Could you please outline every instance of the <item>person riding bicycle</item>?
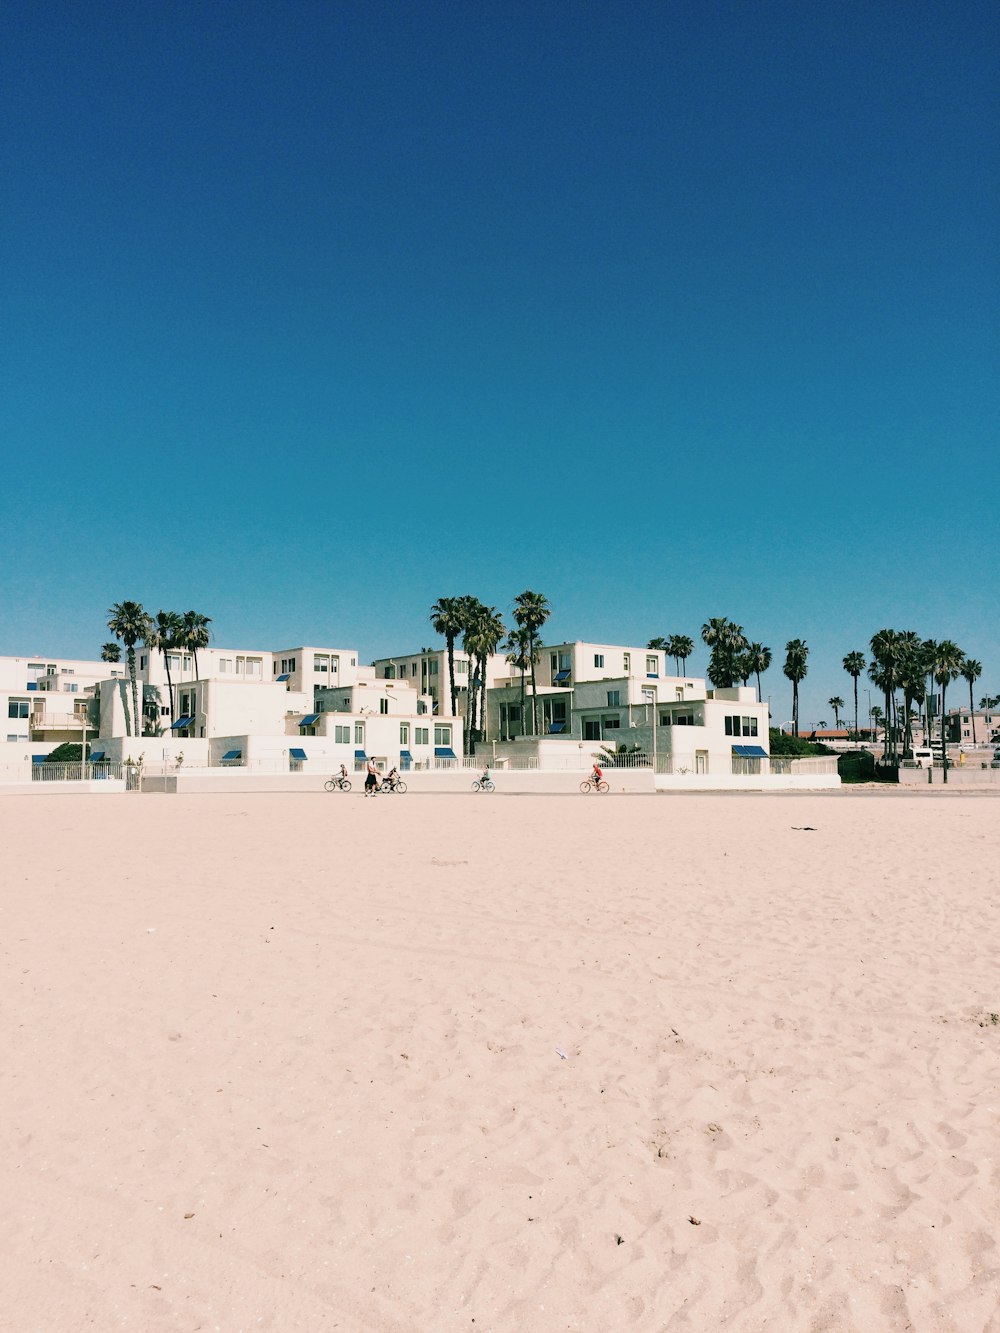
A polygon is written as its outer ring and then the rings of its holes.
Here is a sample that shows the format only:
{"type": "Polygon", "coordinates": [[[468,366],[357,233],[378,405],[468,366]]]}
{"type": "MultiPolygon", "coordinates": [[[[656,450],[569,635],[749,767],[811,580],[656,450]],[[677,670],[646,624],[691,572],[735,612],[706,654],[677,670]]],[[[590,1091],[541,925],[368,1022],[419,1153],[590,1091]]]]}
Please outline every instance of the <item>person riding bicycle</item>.
{"type": "Polygon", "coordinates": [[[603,774],[601,768],[596,761],[593,765],[591,780],[594,786],[598,787],[603,779],[603,774]]]}
{"type": "Polygon", "coordinates": [[[484,767],[479,779],[480,785],[485,787],[491,780],[489,764],[487,763],[484,767]]]}
{"type": "Polygon", "coordinates": [[[399,781],[399,775],[396,767],[393,767],[383,780],[391,788],[394,792],[399,781]]]}
{"type": "Polygon", "coordinates": [[[341,786],[348,780],[348,773],[345,765],[342,763],[340,767],[340,771],[337,780],[341,786]]]}

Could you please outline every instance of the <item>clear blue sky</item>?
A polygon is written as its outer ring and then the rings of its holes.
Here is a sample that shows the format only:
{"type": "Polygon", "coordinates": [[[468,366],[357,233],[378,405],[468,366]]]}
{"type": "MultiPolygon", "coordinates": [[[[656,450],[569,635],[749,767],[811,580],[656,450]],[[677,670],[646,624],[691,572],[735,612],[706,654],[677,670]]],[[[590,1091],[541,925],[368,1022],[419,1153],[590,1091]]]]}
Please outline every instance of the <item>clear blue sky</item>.
{"type": "MultiPolygon", "coordinates": [[[[986,666],[978,689],[1000,691],[996,468],[1000,401],[997,8],[989,3],[545,3],[88,4],[9,0],[0,23],[0,203],[3,485],[0,489],[0,653],[97,654],[112,601],[210,614],[219,644],[281,646],[304,641],[358,646],[364,659],[433,642],[426,611],[437,596],[472,593],[504,610],[525,586],[546,593],[554,609],[546,637],[641,643],[728,615],[783,658],[786,639],[804,637],[812,649],[801,719],[829,719],[829,694],[850,695],[840,659],[884,625],[952,639],[986,666]]],[[[764,680],[777,722],[788,717],[789,688],[777,664],[764,680]]]]}

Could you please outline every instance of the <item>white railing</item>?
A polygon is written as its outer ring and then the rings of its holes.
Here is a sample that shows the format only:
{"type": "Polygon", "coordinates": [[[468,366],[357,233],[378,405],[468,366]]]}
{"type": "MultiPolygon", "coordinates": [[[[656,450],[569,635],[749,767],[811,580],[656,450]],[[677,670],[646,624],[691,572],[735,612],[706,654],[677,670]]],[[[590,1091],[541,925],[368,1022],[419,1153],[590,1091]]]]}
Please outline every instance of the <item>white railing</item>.
{"type": "Polygon", "coordinates": [[[771,775],[804,774],[838,774],[837,755],[821,756],[803,756],[783,755],[785,756],[770,756],[769,767],[771,775]]]}
{"type": "Polygon", "coordinates": [[[138,765],[128,765],[115,761],[88,762],[82,765],[79,761],[75,763],[55,763],[45,762],[31,765],[31,780],[37,782],[49,782],[111,779],[120,781],[126,774],[126,770],[138,772],[138,765]]]}

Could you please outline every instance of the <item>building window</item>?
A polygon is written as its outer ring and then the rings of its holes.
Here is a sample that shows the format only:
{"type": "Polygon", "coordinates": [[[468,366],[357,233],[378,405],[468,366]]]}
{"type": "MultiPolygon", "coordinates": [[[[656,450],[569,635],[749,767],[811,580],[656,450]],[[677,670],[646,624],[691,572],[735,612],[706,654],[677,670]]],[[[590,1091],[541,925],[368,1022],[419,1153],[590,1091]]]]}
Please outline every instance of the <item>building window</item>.
{"type": "Polygon", "coordinates": [[[646,657],[646,671],[648,675],[658,675],[658,658],[654,655],[650,655],[646,657]]]}
{"type": "Polygon", "coordinates": [[[585,740],[601,740],[601,731],[599,719],[585,719],[583,722],[583,734],[585,740]]]}
{"type": "Polygon", "coordinates": [[[325,655],[314,654],[314,664],[313,668],[316,673],[328,674],[329,670],[329,657],[325,655]]]}
{"type": "Polygon", "coordinates": [[[455,661],[455,671],[456,675],[468,675],[469,664],[467,660],[460,660],[455,661]]]}
{"type": "Polygon", "coordinates": [[[231,673],[233,669],[233,659],[220,658],[219,663],[220,674],[231,673]]]}
{"type": "Polygon", "coordinates": [[[625,672],[630,672],[630,653],[627,652],[623,654],[623,668],[625,672]]]}
{"type": "Polygon", "coordinates": [[[409,734],[410,728],[408,723],[401,723],[399,731],[399,742],[401,746],[407,746],[409,743],[409,734]]]}
{"type": "Polygon", "coordinates": [[[550,655],[550,669],[554,674],[558,669],[558,655],[554,653],[550,655]]]}
{"type": "Polygon", "coordinates": [[[30,708],[29,701],[25,700],[10,699],[8,705],[8,718],[27,719],[30,714],[30,708]]]}
{"type": "Polygon", "coordinates": [[[594,668],[603,668],[605,664],[605,659],[604,654],[594,654],[594,668]]]}
{"type": "Polygon", "coordinates": [[[417,673],[417,662],[415,661],[411,663],[411,677],[415,677],[417,673]]]}
{"type": "Polygon", "coordinates": [[[354,737],[355,745],[360,746],[364,745],[364,723],[355,723],[354,728],[354,737]]]}
{"type": "Polygon", "coordinates": [[[140,655],[140,669],[146,669],[148,662],[148,657],[145,655],[140,655]]]}
{"type": "Polygon", "coordinates": [[[673,725],[695,725],[696,721],[693,710],[692,712],[678,713],[673,715],[673,725]]]}
{"type": "Polygon", "coordinates": [[[418,715],[424,715],[427,711],[427,704],[423,699],[417,701],[417,706],[416,710],[418,715]]]}
{"type": "Polygon", "coordinates": [[[414,729],[414,743],[417,745],[429,745],[429,728],[416,726],[414,729]]]}
{"type": "Polygon", "coordinates": [[[659,722],[659,726],[672,726],[672,718],[670,712],[665,712],[660,715],[659,722]]]}
{"type": "Polygon", "coordinates": [[[380,714],[385,715],[389,713],[389,703],[387,698],[383,698],[379,700],[379,710],[380,714]]]}
{"type": "Polygon", "coordinates": [[[642,691],[642,697],[644,704],[655,705],[655,693],[653,689],[644,688],[642,691]]]}
{"type": "Polygon", "coordinates": [[[603,716],[601,720],[602,726],[605,731],[620,729],[620,715],[611,715],[609,716],[603,716]]]}
{"type": "Polygon", "coordinates": [[[351,729],[349,725],[336,725],[334,728],[334,735],[335,743],[342,744],[350,744],[351,734],[351,729]]]}
{"type": "Polygon", "coordinates": [[[432,659],[429,664],[429,674],[434,675],[438,674],[439,664],[436,659],[432,659]]]}
{"type": "Polygon", "coordinates": [[[434,745],[440,747],[450,747],[451,743],[452,729],[450,725],[439,724],[434,726],[434,745]]]}
{"type": "Polygon", "coordinates": [[[607,702],[608,706],[620,706],[620,691],[616,689],[607,691],[607,702]]]}

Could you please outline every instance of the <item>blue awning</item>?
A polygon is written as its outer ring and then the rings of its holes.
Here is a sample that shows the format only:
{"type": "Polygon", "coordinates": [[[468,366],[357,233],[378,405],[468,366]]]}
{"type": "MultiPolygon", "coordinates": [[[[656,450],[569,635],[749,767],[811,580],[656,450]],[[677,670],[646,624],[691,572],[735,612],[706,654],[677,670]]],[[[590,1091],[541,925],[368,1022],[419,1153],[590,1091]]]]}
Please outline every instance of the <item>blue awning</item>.
{"type": "Polygon", "coordinates": [[[105,751],[92,751],[90,758],[91,762],[99,762],[104,759],[105,751]]]}
{"type": "Polygon", "coordinates": [[[410,751],[407,749],[401,749],[399,752],[400,758],[407,759],[411,759],[412,757],[410,751]]]}
{"type": "Polygon", "coordinates": [[[240,759],[242,756],[242,751],[238,749],[228,751],[223,755],[222,760],[224,762],[240,759]]]}
{"type": "Polygon", "coordinates": [[[289,752],[291,759],[298,761],[307,761],[307,756],[305,750],[298,747],[291,747],[289,752]]]}
{"type": "Polygon", "coordinates": [[[38,691],[38,686],[37,682],[31,681],[26,684],[26,691],[38,691]]]}
{"type": "Polygon", "coordinates": [[[32,755],[32,764],[38,764],[43,763],[47,760],[47,755],[32,755]]]}
{"type": "Polygon", "coordinates": [[[566,728],[566,722],[556,722],[549,725],[549,734],[557,734],[563,732],[566,728]]]}
{"type": "Polygon", "coordinates": [[[320,714],[313,713],[315,714],[306,715],[301,718],[299,724],[301,726],[311,726],[315,724],[320,714]]]}
{"type": "Polygon", "coordinates": [[[733,753],[741,757],[766,758],[768,753],[758,745],[733,745],[732,748],[733,753]]]}
{"type": "Polygon", "coordinates": [[[289,674],[285,674],[277,675],[276,680],[279,682],[286,682],[289,678],[289,674]]]}
{"type": "Polygon", "coordinates": [[[435,747],[435,758],[441,758],[455,760],[457,757],[454,752],[450,747],[435,747]]]}
{"type": "Polygon", "coordinates": [[[362,749],[356,749],[354,753],[355,760],[359,760],[364,761],[367,759],[366,752],[362,749]]]}
{"type": "Polygon", "coordinates": [[[658,672],[646,672],[646,678],[651,679],[658,679],[658,672]]]}
{"type": "Polygon", "coordinates": [[[564,669],[557,672],[553,678],[555,682],[559,682],[568,679],[572,672],[568,669],[564,669]]]}
{"type": "Polygon", "coordinates": [[[184,715],[171,724],[171,729],[183,729],[190,725],[194,720],[192,716],[188,715],[184,715]]]}

